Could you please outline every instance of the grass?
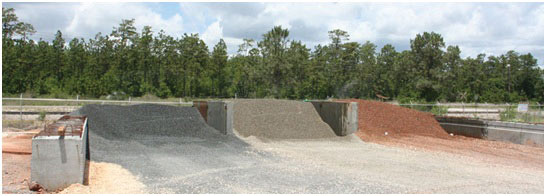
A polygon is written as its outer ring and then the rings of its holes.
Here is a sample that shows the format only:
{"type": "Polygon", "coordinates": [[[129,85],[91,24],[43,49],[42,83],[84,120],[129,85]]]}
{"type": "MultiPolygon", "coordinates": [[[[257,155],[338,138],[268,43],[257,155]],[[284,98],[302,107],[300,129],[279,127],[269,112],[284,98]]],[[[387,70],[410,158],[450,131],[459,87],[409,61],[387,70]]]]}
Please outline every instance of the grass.
{"type": "Polygon", "coordinates": [[[43,125],[48,123],[47,121],[33,120],[2,120],[2,127],[5,128],[9,127],[21,129],[28,128],[33,129],[42,127],[43,125]]]}

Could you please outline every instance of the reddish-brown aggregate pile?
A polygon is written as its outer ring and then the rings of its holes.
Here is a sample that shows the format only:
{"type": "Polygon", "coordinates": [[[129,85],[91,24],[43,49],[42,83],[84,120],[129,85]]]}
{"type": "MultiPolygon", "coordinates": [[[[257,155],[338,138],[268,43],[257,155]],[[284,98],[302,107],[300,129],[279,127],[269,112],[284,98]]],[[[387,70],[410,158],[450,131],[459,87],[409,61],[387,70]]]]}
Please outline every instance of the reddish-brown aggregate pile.
{"type": "Polygon", "coordinates": [[[492,141],[455,135],[451,136],[443,130],[432,114],[422,112],[386,103],[374,101],[355,99],[348,100],[338,100],[342,102],[358,102],[359,115],[359,130],[355,134],[365,141],[385,145],[413,149],[419,149],[427,151],[440,151],[470,157],[477,160],[492,164],[500,164],[513,166],[533,168],[543,171],[544,161],[544,150],[543,146],[534,146],[522,145],[499,141],[492,141]]]}
{"type": "Polygon", "coordinates": [[[431,114],[382,102],[356,99],[349,100],[341,100],[344,101],[358,102],[359,112],[359,130],[356,134],[365,141],[383,140],[386,139],[385,137],[393,138],[416,135],[421,136],[426,136],[440,138],[447,138],[449,136],[443,129],[431,114]]]}

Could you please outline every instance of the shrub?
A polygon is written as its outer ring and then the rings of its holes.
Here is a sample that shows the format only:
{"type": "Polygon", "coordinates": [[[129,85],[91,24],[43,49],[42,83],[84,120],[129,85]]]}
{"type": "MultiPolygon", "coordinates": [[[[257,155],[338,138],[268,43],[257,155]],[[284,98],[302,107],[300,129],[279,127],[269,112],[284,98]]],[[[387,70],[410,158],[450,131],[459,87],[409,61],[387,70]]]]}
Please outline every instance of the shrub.
{"type": "Polygon", "coordinates": [[[449,107],[443,106],[433,106],[431,110],[429,111],[435,115],[440,116],[447,114],[448,108],[449,107]]]}
{"type": "Polygon", "coordinates": [[[500,117],[501,121],[511,121],[515,119],[517,113],[515,108],[509,107],[511,108],[509,108],[504,111],[500,113],[500,117]]]}
{"type": "Polygon", "coordinates": [[[43,121],[45,120],[46,116],[47,115],[45,111],[40,111],[38,118],[38,120],[43,121]]]}

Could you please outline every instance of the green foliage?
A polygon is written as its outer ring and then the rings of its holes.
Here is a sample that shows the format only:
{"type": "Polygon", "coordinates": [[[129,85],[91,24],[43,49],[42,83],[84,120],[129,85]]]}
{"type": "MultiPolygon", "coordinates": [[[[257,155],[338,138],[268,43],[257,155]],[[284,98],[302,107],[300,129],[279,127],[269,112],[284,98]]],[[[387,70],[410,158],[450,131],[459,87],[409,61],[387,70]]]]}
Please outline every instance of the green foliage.
{"type": "Polygon", "coordinates": [[[500,113],[500,117],[501,121],[511,121],[515,120],[517,113],[516,108],[514,107],[510,107],[500,113]]]}
{"type": "Polygon", "coordinates": [[[440,116],[447,114],[448,110],[448,107],[446,106],[433,106],[431,110],[429,111],[435,115],[440,116]]]}
{"type": "Polygon", "coordinates": [[[46,111],[40,111],[39,115],[37,119],[41,121],[44,121],[46,117],[46,111]]]}
{"type": "MultiPolygon", "coordinates": [[[[98,33],[94,38],[87,40],[76,38],[65,40],[61,31],[57,31],[52,42],[28,40],[27,36],[35,32],[32,25],[19,21],[12,8],[3,9],[2,70],[2,93],[15,95],[30,91],[34,96],[67,97],[83,96],[97,98],[124,99],[146,95],[153,95],[161,98],[182,97],[188,100],[205,97],[272,98],[302,99],[351,98],[376,99],[383,98],[390,100],[397,99],[400,103],[445,101],[452,102],[480,102],[499,103],[529,101],[544,103],[544,73],[531,54],[519,54],[513,50],[499,56],[487,56],[483,54],[462,59],[459,46],[446,46],[441,35],[434,32],[423,32],[410,41],[411,50],[398,51],[389,43],[380,48],[369,41],[361,43],[350,41],[348,32],[338,29],[327,31],[331,43],[324,45],[317,45],[312,50],[300,41],[289,39],[290,32],[281,26],[276,26],[263,34],[261,40],[244,39],[236,54],[228,55],[227,44],[222,39],[210,49],[197,34],[184,34],[178,37],[169,36],[162,30],[154,32],[151,26],[145,26],[138,33],[134,19],[123,20],[108,34],[98,33]]],[[[444,108],[422,108],[428,111],[442,113],[444,108]]]]}

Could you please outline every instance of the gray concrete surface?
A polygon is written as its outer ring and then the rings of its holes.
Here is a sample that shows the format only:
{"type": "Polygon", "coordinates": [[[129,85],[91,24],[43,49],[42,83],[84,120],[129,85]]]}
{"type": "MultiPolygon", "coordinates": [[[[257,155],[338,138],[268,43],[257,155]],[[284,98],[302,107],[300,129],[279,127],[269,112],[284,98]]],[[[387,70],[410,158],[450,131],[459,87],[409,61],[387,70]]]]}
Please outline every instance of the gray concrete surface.
{"type": "Polygon", "coordinates": [[[317,112],[320,116],[323,121],[327,123],[338,136],[345,136],[354,133],[358,130],[358,106],[356,102],[346,103],[326,101],[311,101],[317,112]]]}
{"type": "Polygon", "coordinates": [[[87,120],[84,124],[84,131],[81,136],[37,136],[32,139],[31,179],[33,181],[39,184],[45,189],[49,191],[65,188],[74,183],[86,184],[86,178],[88,173],[87,150],[87,120]]]}
{"type": "Polygon", "coordinates": [[[208,125],[224,134],[233,134],[233,103],[229,101],[207,101],[207,117],[206,121],[208,125]]]}

